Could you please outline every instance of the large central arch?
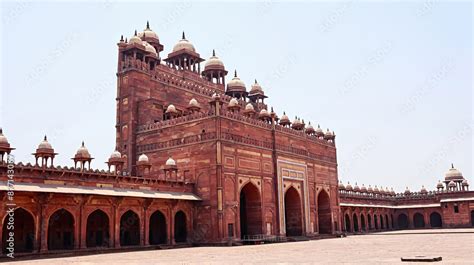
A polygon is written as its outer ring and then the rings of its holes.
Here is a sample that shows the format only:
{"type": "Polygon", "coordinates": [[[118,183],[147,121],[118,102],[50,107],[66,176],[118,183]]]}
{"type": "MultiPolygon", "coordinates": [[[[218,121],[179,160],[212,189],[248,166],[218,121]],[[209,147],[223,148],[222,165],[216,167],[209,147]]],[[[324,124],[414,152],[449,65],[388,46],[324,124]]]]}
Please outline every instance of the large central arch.
{"type": "Polygon", "coordinates": [[[16,253],[28,252],[32,252],[34,247],[34,236],[35,232],[34,219],[32,215],[29,212],[22,208],[17,208],[13,213],[12,220],[14,220],[14,227],[10,230],[11,227],[9,226],[10,220],[10,216],[7,212],[3,224],[3,238],[2,238],[4,253],[8,253],[5,248],[9,247],[7,242],[8,236],[10,232],[14,232],[14,249],[16,253]]]}
{"type": "Polygon", "coordinates": [[[72,214],[68,211],[64,209],[60,209],[53,213],[49,219],[48,232],[48,250],[57,250],[74,249],[74,218],[72,214]]]}
{"type": "Polygon", "coordinates": [[[136,213],[131,210],[129,210],[123,214],[120,221],[120,246],[134,246],[140,244],[140,221],[139,217],[136,213]]]}
{"type": "Polygon", "coordinates": [[[261,201],[259,191],[257,187],[253,184],[249,182],[241,189],[240,194],[240,229],[241,239],[248,235],[253,235],[262,234],[262,220],[261,201]]]}
{"type": "Polygon", "coordinates": [[[318,203],[318,223],[319,233],[322,234],[328,234],[332,233],[331,224],[331,212],[329,196],[326,191],[322,190],[319,194],[317,199],[318,203]]]}
{"type": "Polygon", "coordinates": [[[302,221],[302,212],[301,201],[300,196],[298,192],[294,187],[290,187],[285,194],[285,204],[286,236],[301,236],[303,232],[302,221]]]}
{"type": "Polygon", "coordinates": [[[164,215],[161,211],[157,210],[151,215],[149,225],[149,244],[151,245],[166,244],[167,242],[167,228],[166,219],[164,215]]]}
{"type": "Polygon", "coordinates": [[[109,219],[106,213],[98,209],[93,212],[89,215],[87,219],[86,234],[86,243],[87,247],[108,247],[110,242],[109,227],[109,219]]]}

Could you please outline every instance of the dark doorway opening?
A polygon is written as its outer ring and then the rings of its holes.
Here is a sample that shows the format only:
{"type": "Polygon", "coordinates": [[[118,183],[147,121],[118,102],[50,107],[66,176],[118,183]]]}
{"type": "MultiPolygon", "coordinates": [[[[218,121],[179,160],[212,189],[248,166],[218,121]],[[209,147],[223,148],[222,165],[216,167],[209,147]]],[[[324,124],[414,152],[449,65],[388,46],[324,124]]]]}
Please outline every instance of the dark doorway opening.
{"type": "Polygon", "coordinates": [[[187,227],[186,216],[184,212],[183,211],[179,211],[175,214],[174,227],[174,235],[175,241],[176,243],[180,243],[187,242],[187,227]]]}
{"type": "Polygon", "coordinates": [[[424,228],[425,226],[424,218],[422,214],[418,213],[415,213],[414,218],[413,216],[414,220],[413,219],[414,223],[414,227],[417,228],[424,228]]]}
{"type": "Polygon", "coordinates": [[[408,219],[407,215],[402,213],[403,214],[398,215],[397,220],[398,228],[401,229],[407,229],[409,225],[408,224],[408,219]]]}
{"type": "Polygon", "coordinates": [[[350,216],[347,213],[345,216],[345,228],[346,232],[350,232],[352,231],[351,226],[350,216]]]}
{"type": "Polygon", "coordinates": [[[167,230],[166,219],[164,215],[161,211],[158,210],[153,213],[150,218],[149,229],[149,241],[150,245],[154,245],[165,244],[167,243],[167,230]]]}
{"type": "Polygon", "coordinates": [[[240,195],[240,230],[241,238],[244,238],[245,236],[262,234],[262,222],[261,203],[259,191],[257,187],[251,183],[247,183],[241,190],[240,195]]]}
{"type": "Polygon", "coordinates": [[[329,196],[326,191],[323,190],[319,193],[318,198],[318,225],[319,233],[322,234],[330,234],[332,233],[331,224],[331,212],[329,196]]]}
{"type": "Polygon", "coordinates": [[[48,250],[65,250],[74,248],[74,218],[72,214],[68,211],[64,209],[60,209],[53,214],[50,218],[48,228],[48,250]]]}
{"type": "Polygon", "coordinates": [[[290,187],[285,194],[285,210],[286,232],[286,236],[301,236],[303,231],[302,226],[302,213],[301,200],[298,192],[294,187],[290,187]]]}
{"type": "Polygon", "coordinates": [[[442,227],[442,219],[440,214],[436,212],[434,212],[430,214],[430,223],[431,227],[436,228],[442,227]]]}
{"type": "Polygon", "coordinates": [[[87,247],[109,247],[110,240],[109,231],[109,219],[105,212],[101,210],[96,210],[88,216],[87,222],[86,233],[86,243],[87,247]]]}
{"type": "Polygon", "coordinates": [[[140,244],[140,220],[137,214],[131,210],[130,210],[122,215],[120,222],[120,242],[121,246],[135,246],[140,244]]]}
{"type": "Polygon", "coordinates": [[[13,215],[11,216],[7,213],[4,220],[3,227],[3,240],[2,238],[4,253],[10,253],[5,249],[10,246],[8,242],[7,242],[10,232],[14,233],[13,244],[14,242],[14,253],[23,253],[32,252],[34,248],[34,239],[35,233],[34,218],[29,212],[22,208],[18,208],[13,211],[13,215]],[[13,223],[13,227],[9,226],[13,223]]]}

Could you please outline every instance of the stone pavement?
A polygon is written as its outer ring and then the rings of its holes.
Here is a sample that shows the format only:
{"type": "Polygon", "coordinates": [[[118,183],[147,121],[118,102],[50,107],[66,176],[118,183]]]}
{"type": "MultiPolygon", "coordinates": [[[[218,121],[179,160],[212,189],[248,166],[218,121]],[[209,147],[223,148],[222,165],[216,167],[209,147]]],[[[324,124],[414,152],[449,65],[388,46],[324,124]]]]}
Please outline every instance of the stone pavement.
{"type": "MultiPolygon", "coordinates": [[[[400,257],[420,255],[433,256],[442,256],[443,261],[434,264],[474,264],[474,229],[443,229],[441,230],[420,230],[400,231],[350,236],[346,238],[339,238],[289,243],[234,247],[203,247],[163,250],[142,251],[61,258],[19,261],[11,264],[66,264],[70,265],[83,264],[112,264],[116,265],[123,264],[129,265],[136,264],[276,264],[382,264],[401,264],[400,257]]],[[[417,264],[412,262],[406,263],[402,264],[417,264]]]]}

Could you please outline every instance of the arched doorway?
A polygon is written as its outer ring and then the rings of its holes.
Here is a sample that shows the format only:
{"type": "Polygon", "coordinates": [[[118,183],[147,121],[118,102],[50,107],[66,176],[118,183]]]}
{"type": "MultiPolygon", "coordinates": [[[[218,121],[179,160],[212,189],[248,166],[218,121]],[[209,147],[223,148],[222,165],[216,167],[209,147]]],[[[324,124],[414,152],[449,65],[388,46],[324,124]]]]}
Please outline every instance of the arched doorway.
{"type": "Polygon", "coordinates": [[[109,231],[109,219],[106,213],[98,209],[93,212],[89,215],[87,219],[86,234],[86,243],[87,247],[109,247],[110,238],[109,231]]]}
{"type": "Polygon", "coordinates": [[[384,220],[383,215],[380,215],[380,227],[381,229],[385,229],[384,222],[384,220]]]}
{"type": "Polygon", "coordinates": [[[350,216],[347,214],[345,214],[345,228],[346,232],[351,232],[351,225],[350,216]]]}
{"type": "Polygon", "coordinates": [[[285,194],[285,212],[286,234],[288,236],[301,236],[303,231],[302,226],[302,210],[300,197],[298,191],[294,187],[290,187],[285,194]]]}
{"type": "Polygon", "coordinates": [[[241,239],[248,235],[255,235],[262,234],[262,218],[261,203],[260,194],[258,189],[255,185],[251,183],[247,183],[240,191],[240,231],[241,239]]]}
{"type": "Polygon", "coordinates": [[[167,242],[167,230],[166,219],[164,215],[161,211],[157,210],[151,215],[149,225],[149,244],[152,245],[166,244],[167,242]]]}
{"type": "Polygon", "coordinates": [[[318,225],[319,233],[322,234],[330,234],[332,233],[331,224],[331,212],[329,196],[326,191],[322,190],[319,194],[317,199],[318,201],[318,225]]]}
{"type": "Polygon", "coordinates": [[[417,228],[424,228],[425,226],[424,218],[422,214],[418,213],[415,213],[414,218],[413,216],[414,227],[417,228]]]}
{"type": "Polygon", "coordinates": [[[378,222],[377,217],[374,213],[374,226],[377,231],[378,228],[378,222]]]}
{"type": "Polygon", "coordinates": [[[136,213],[131,210],[129,210],[123,214],[120,221],[120,246],[134,246],[140,244],[140,221],[139,217],[136,213]]]}
{"type": "Polygon", "coordinates": [[[394,217],[392,213],[390,216],[391,224],[391,228],[394,229],[395,228],[394,221],[394,217]]]}
{"type": "Polygon", "coordinates": [[[359,227],[357,215],[354,212],[353,217],[353,229],[354,227],[353,231],[355,232],[359,232],[359,227]]]}
{"type": "Polygon", "coordinates": [[[180,243],[188,241],[187,240],[187,234],[186,217],[185,213],[183,211],[179,211],[175,214],[174,223],[174,238],[176,243],[180,243]]]}
{"type": "Polygon", "coordinates": [[[471,226],[473,226],[474,228],[474,210],[472,210],[471,213],[471,226]]]}
{"type": "Polygon", "coordinates": [[[367,231],[366,226],[365,216],[362,214],[361,215],[361,231],[367,231]]]}
{"type": "Polygon", "coordinates": [[[372,219],[370,214],[367,215],[368,220],[368,224],[369,230],[372,230],[373,228],[372,223],[372,219]]]}
{"type": "Polygon", "coordinates": [[[398,215],[397,220],[398,228],[401,229],[407,229],[409,225],[408,224],[408,218],[406,214],[402,213],[403,214],[398,215]]]}
{"type": "Polygon", "coordinates": [[[438,212],[434,212],[430,214],[430,223],[431,227],[436,228],[442,227],[442,220],[441,216],[438,212]]]}
{"type": "Polygon", "coordinates": [[[74,218],[72,214],[68,211],[64,209],[60,209],[55,212],[49,219],[48,230],[48,250],[59,250],[74,249],[74,218]]]}
{"type": "Polygon", "coordinates": [[[32,252],[34,247],[34,241],[35,231],[34,218],[29,212],[22,208],[17,208],[13,213],[10,221],[10,217],[8,213],[5,216],[3,224],[3,238],[2,238],[4,253],[11,253],[5,249],[9,247],[7,240],[10,232],[14,232],[14,253],[19,253],[32,252]],[[9,229],[12,222],[14,225],[13,229],[9,229]]]}
{"type": "Polygon", "coordinates": [[[387,213],[385,216],[385,221],[386,229],[389,229],[390,227],[389,219],[387,213]]]}

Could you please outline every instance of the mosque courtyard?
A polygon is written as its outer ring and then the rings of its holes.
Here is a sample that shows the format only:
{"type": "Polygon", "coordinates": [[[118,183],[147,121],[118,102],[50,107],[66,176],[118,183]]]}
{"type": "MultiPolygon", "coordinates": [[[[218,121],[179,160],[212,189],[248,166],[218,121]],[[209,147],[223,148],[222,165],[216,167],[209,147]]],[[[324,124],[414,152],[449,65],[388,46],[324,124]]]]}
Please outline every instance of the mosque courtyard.
{"type": "MultiPolygon", "coordinates": [[[[349,237],[298,242],[232,247],[200,247],[160,250],[139,251],[93,255],[27,260],[19,260],[11,264],[124,264],[128,265],[137,264],[286,264],[395,264],[402,263],[400,257],[423,255],[423,256],[442,256],[442,264],[473,264],[474,258],[474,229],[409,230],[348,236],[349,237]]],[[[406,264],[416,264],[411,261],[406,264]]]]}

